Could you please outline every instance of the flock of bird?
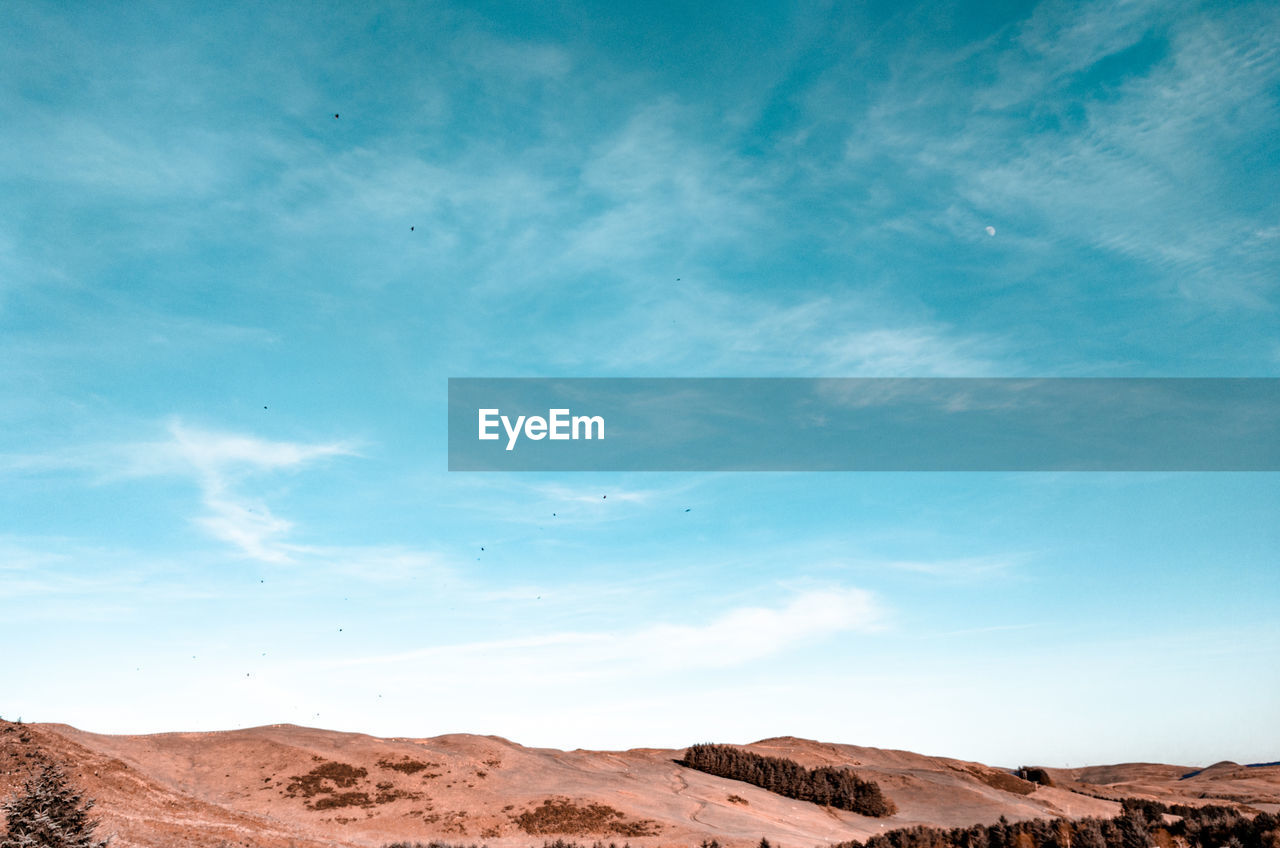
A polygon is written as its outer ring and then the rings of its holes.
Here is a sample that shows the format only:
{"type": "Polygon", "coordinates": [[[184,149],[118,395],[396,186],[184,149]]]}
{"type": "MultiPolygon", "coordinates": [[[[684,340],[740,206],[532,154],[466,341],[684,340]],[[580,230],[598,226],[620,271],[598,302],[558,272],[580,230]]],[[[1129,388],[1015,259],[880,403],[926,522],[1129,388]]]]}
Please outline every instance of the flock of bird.
{"type": "MultiPolygon", "coordinates": [[[[340,119],[340,113],[334,113],[333,117],[335,120],[340,119]]],[[[416,226],[410,225],[410,232],[416,231],[416,226]]],[[[252,676],[250,672],[246,672],[244,677],[249,678],[252,676]]],[[[486,552],[485,546],[480,546],[479,551],[486,552]]],[[[690,513],[692,508],[685,508],[684,513],[690,513]]],[[[608,498],[607,494],[602,494],[602,501],[608,498]]],[[[321,713],[315,713],[312,718],[318,718],[321,713]]],[[[337,632],[342,633],[344,628],[338,627],[337,632]]],[[[552,518],[557,517],[557,513],[553,511],[552,518]]],[[[265,584],[265,579],[260,579],[260,584],[265,584]]],[[[268,406],[264,405],[262,410],[268,410],[268,406]]],[[[383,698],[382,694],[378,694],[377,698],[383,698]]],[[[194,654],[191,659],[196,660],[197,658],[194,654]]],[[[265,657],[267,653],[263,652],[261,656],[265,657]]],[[[677,276],[676,281],[681,281],[677,276]]],[[[141,671],[140,667],[136,670],[141,671]]],[[[542,597],[539,594],[538,599],[542,597]]],[[[479,556],[476,561],[479,561],[479,556]]]]}

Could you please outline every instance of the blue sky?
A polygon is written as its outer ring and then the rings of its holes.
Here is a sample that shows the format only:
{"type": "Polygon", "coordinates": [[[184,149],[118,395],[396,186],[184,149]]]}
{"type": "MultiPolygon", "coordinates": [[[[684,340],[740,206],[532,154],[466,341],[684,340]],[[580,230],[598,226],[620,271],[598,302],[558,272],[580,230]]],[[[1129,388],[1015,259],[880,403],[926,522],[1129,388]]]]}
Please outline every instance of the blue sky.
{"type": "Polygon", "coordinates": [[[0,27],[0,637],[8,647],[0,712],[107,732],[212,729],[286,721],[393,736],[470,731],[559,747],[671,746],[789,734],[1007,763],[1280,760],[1280,529],[1276,474],[451,474],[445,471],[446,379],[491,376],[1280,376],[1280,161],[1280,9],[1270,3],[806,4],[134,4],[69,6],[19,1],[0,27]]]}

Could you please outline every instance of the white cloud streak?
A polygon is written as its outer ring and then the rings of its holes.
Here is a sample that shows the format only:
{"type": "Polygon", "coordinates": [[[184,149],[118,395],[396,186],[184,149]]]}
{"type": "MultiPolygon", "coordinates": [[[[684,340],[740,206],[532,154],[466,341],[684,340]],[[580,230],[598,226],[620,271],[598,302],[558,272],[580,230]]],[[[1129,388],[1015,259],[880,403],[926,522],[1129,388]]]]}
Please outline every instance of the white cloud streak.
{"type": "Polygon", "coordinates": [[[1272,90],[1280,77],[1279,16],[1274,9],[1255,6],[1214,15],[1191,8],[1178,15],[1165,4],[1135,1],[1120,3],[1043,3],[1013,34],[1013,50],[997,39],[981,47],[902,66],[848,142],[848,163],[853,173],[886,152],[920,182],[959,198],[927,224],[906,214],[897,224],[915,231],[934,226],[957,237],[980,232],[988,217],[998,220],[1003,242],[1014,239],[1026,250],[1051,244],[1079,245],[1135,261],[1153,276],[1158,293],[1217,308],[1257,308],[1275,293],[1274,268],[1280,245],[1264,236],[1277,222],[1240,208],[1223,182],[1223,154],[1275,130],[1272,90]],[[1129,49],[1147,49],[1151,66],[1127,58],[1101,82],[1085,83],[1084,77],[1129,49]],[[970,77],[980,62],[985,83],[974,86],[970,77]]]}
{"type": "Polygon", "coordinates": [[[247,558],[270,563],[291,562],[295,553],[315,551],[285,541],[295,524],[274,514],[264,500],[244,493],[251,480],[265,475],[296,470],[331,457],[357,455],[354,445],[347,442],[305,443],[269,440],[247,435],[209,430],[189,426],[176,419],[168,422],[166,439],[73,449],[39,455],[13,455],[0,457],[0,470],[16,473],[37,473],[55,471],[88,471],[104,482],[151,477],[189,477],[197,484],[204,513],[193,518],[194,524],[212,537],[230,545],[247,558]]]}
{"type": "Polygon", "coordinates": [[[994,557],[990,556],[966,557],[947,559],[917,560],[889,560],[878,564],[888,568],[956,582],[966,582],[997,577],[1004,577],[1027,561],[1029,557],[1016,555],[994,557]]]}
{"type": "Polygon", "coordinates": [[[880,627],[885,615],[874,595],[864,590],[839,586],[801,591],[780,607],[737,607],[695,624],[658,623],[632,630],[605,632],[564,632],[533,637],[453,645],[387,655],[366,657],[334,663],[344,668],[399,666],[404,670],[420,669],[444,680],[464,681],[480,670],[501,680],[596,679],[606,677],[661,674],[686,670],[736,667],[791,651],[801,645],[849,632],[872,632],[880,627]]]}
{"type": "Polygon", "coordinates": [[[662,369],[679,376],[907,377],[1007,376],[1018,365],[1000,338],[958,330],[950,325],[922,318],[910,318],[875,305],[855,293],[843,299],[819,295],[781,304],[771,297],[722,292],[712,287],[688,284],[668,296],[644,298],[628,313],[600,320],[583,329],[585,345],[546,351],[546,356],[570,368],[589,361],[594,369],[662,369]]]}
{"type": "Polygon", "coordinates": [[[263,501],[240,494],[238,485],[243,479],[259,474],[299,468],[321,458],[354,454],[352,446],[342,443],[308,444],[266,440],[249,436],[196,429],[175,421],[169,424],[169,438],[160,442],[127,447],[125,453],[132,461],[127,473],[142,475],[170,473],[190,473],[198,484],[206,514],[196,517],[195,523],[213,537],[232,546],[250,559],[273,563],[290,562],[293,557],[293,548],[284,541],[293,527],[292,522],[274,515],[263,501]]]}

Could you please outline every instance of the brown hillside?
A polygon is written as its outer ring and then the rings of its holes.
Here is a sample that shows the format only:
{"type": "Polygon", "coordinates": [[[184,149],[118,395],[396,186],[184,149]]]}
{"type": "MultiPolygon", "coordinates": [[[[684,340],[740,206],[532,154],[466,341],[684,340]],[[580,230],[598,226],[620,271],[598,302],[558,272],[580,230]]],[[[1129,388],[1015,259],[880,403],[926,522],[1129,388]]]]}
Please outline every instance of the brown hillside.
{"type": "MultiPolygon", "coordinates": [[[[116,833],[116,846],[249,845],[266,847],[381,846],[396,840],[432,840],[485,844],[498,848],[526,848],[560,836],[587,843],[599,840],[643,846],[692,846],[711,837],[732,848],[754,846],[763,835],[786,848],[862,838],[881,830],[915,824],[953,826],[1042,817],[1115,814],[1119,805],[1057,787],[1038,786],[986,765],[898,751],[821,743],[789,737],[767,739],[743,747],[760,754],[790,758],[806,766],[846,766],[878,784],[900,811],[889,819],[872,819],[778,796],[757,787],[678,766],[681,750],[647,749],[613,752],[527,748],[496,736],[451,735],[425,739],[375,737],[285,725],[221,732],[115,736],[93,734],[63,725],[0,725],[0,794],[6,795],[44,758],[64,764],[78,785],[97,801],[104,833],[116,833]]],[[[1275,791],[1278,769],[1236,769],[1198,781],[1176,779],[1190,770],[1159,766],[1160,771],[1130,776],[1197,791],[1209,782],[1221,791],[1257,795],[1267,784],[1275,791]]],[[[1054,777],[1082,787],[1086,775],[1055,770],[1054,777]]]]}

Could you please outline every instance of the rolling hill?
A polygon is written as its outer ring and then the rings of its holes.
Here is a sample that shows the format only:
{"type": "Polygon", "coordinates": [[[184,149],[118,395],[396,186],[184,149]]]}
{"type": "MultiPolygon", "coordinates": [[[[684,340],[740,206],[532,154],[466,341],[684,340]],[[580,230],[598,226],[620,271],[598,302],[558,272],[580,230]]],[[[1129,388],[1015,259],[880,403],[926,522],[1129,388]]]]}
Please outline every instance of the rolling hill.
{"type": "Polygon", "coordinates": [[[398,840],[432,840],[507,848],[537,846],[560,837],[577,841],[690,846],[712,837],[729,848],[757,844],[762,836],[785,848],[863,839],[877,832],[917,824],[953,826],[1008,820],[1116,815],[1119,797],[1147,797],[1171,803],[1231,802],[1271,810],[1280,810],[1280,766],[1250,767],[1221,763],[1199,771],[1191,766],[1136,764],[1048,770],[1053,786],[1025,782],[1004,769],[941,757],[784,737],[739,746],[762,755],[789,759],[807,767],[851,767],[863,779],[875,781],[898,808],[895,815],[880,820],[778,796],[758,787],[680,766],[682,750],[566,751],[525,747],[496,736],[450,735],[428,738],[384,738],[287,725],[218,732],[118,736],[89,733],[66,725],[0,723],[0,796],[8,796],[35,767],[48,760],[63,765],[79,787],[96,800],[103,833],[115,833],[114,845],[291,848],[379,846],[398,840]]]}

